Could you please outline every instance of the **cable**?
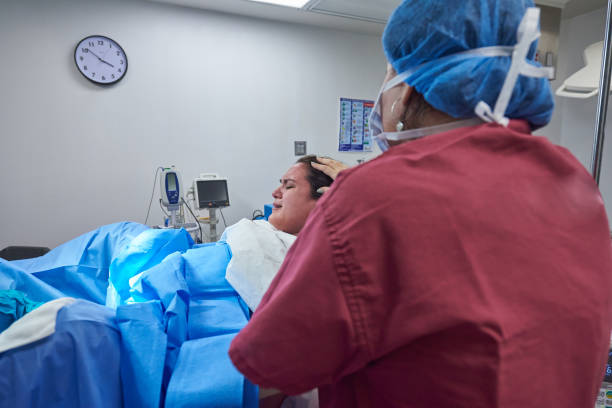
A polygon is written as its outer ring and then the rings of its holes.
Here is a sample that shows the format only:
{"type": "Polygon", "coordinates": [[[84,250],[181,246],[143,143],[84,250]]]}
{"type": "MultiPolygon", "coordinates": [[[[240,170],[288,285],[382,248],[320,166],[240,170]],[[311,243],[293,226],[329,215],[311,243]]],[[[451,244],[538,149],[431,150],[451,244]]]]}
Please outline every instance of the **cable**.
{"type": "Polygon", "coordinates": [[[182,202],[183,202],[197,223],[200,231],[200,241],[203,241],[203,231],[201,227],[201,224],[198,218],[195,216],[190,207],[187,203],[183,197],[181,197],[182,202]]]}
{"type": "Polygon", "coordinates": [[[149,204],[147,213],[144,224],[146,225],[147,224],[153,198],[159,170],[163,170],[164,169],[160,166],[158,166],[156,170],[154,179],[153,188],[151,195],[150,202],[149,204]]]}
{"type": "Polygon", "coordinates": [[[259,217],[264,218],[265,216],[265,215],[261,210],[257,209],[253,211],[252,216],[252,220],[255,220],[259,218],[259,217]]]}
{"type": "Polygon", "coordinates": [[[224,215],[221,208],[219,208],[219,210],[221,214],[224,224],[225,228],[227,228],[227,225],[225,220],[224,215]]]}
{"type": "Polygon", "coordinates": [[[168,219],[169,215],[165,210],[163,207],[162,203],[162,199],[160,197],[159,202],[160,208],[161,210],[168,219]]]}

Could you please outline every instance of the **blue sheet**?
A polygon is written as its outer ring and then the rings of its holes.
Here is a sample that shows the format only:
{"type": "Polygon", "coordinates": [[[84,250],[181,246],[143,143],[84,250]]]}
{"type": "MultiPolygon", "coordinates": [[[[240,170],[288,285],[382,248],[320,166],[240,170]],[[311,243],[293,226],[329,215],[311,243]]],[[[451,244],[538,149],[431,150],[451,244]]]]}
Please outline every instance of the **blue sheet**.
{"type": "Polygon", "coordinates": [[[120,335],[115,323],[114,313],[111,309],[85,301],[77,301],[59,310],[56,319],[55,333],[37,342],[4,352],[0,354],[0,404],[4,407],[48,408],[53,407],[69,408],[76,407],[104,408],[121,406],[120,355],[120,335]]]}
{"type": "MultiPolygon", "coordinates": [[[[250,315],[246,306],[224,278],[226,266],[231,258],[231,252],[225,242],[195,246],[185,230],[154,230],[135,223],[121,223],[103,227],[78,238],[35,260],[9,262],[0,260],[0,289],[19,289],[38,301],[46,301],[60,297],[69,296],[85,299],[107,306],[102,308],[112,315],[114,327],[121,335],[115,351],[120,357],[120,376],[114,370],[112,375],[121,378],[122,391],[118,403],[106,406],[153,407],[157,406],[176,407],[201,406],[238,407],[256,407],[258,403],[257,387],[246,380],[233,366],[227,355],[230,341],[247,322],[250,315]]],[[[105,359],[103,352],[82,355],[94,363],[105,359]]],[[[72,394],[63,394],[65,406],[70,406],[72,394]]]]}
{"type": "Polygon", "coordinates": [[[150,228],[141,224],[128,222],[123,222],[104,226],[80,236],[54,249],[43,256],[37,258],[8,262],[0,259],[0,290],[14,289],[27,293],[30,299],[40,302],[44,302],[61,297],[73,297],[87,300],[100,304],[105,304],[109,275],[109,268],[113,259],[137,236],[150,228]]]}
{"type": "MultiPolygon", "coordinates": [[[[199,245],[182,253],[175,253],[167,257],[160,263],[132,279],[129,302],[134,302],[119,307],[123,312],[131,308],[140,308],[146,302],[158,302],[163,312],[163,318],[152,305],[148,310],[152,313],[148,318],[157,318],[158,323],[165,326],[167,335],[167,350],[162,379],[162,396],[166,407],[197,407],[206,401],[206,406],[225,407],[258,407],[257,388],[242,376],[234,367],[227,355],[231,340],[248,321],[249,311],[234,290],[224,279],[225,270],[231,257],[231,252],[225,242],[199,245]]],[[[129,352],[132,359],[145,359],[151,354],[145,349],[132,348],[129,352]]],[[[139,389],[147,389],[144,379],[134,378],[133,382],[140,382],[139,389]]],[[[160,378],[157,374],[150,385],[155,388],[160,378]]],[[[146,311],[140,310],[142,316],[146,311]]]]}

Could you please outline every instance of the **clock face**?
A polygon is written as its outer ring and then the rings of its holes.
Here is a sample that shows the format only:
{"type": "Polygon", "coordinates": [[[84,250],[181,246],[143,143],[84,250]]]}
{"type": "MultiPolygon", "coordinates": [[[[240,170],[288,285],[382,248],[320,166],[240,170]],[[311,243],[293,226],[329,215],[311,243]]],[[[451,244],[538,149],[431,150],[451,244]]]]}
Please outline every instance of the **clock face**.
{"type": "Polygon", "coordinates": [[[76,64],[80,72],[88,79],[96,84],[109,85],[117,82],[124,77],[128,67],[127,57],[121,46],[111,39],[107,37],[99,35],[93,35],[85,38],[77,44],[74,55],[76,64]]]}

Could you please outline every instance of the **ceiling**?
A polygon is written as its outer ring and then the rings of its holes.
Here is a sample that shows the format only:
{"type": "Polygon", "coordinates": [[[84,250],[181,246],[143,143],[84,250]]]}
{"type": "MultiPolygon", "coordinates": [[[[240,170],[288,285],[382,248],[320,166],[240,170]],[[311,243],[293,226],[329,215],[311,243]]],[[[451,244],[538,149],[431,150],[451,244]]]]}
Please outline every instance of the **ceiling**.
{"type": "MultiPolygon", "coordinates": [[[[303,9],[297,9],[244,0],[148,0],[156,2],[196,8],[271,20],[312,25],[362,33],[380,35],[383,30],[386,20],[395,7],[400,4],[402,0],[310,0],[303,9]]],[[[564,7],[563,17],[571,17],[605,7],[607,4],[607,0],[535,0],[537,4],[558,7],[564,7]]]]}

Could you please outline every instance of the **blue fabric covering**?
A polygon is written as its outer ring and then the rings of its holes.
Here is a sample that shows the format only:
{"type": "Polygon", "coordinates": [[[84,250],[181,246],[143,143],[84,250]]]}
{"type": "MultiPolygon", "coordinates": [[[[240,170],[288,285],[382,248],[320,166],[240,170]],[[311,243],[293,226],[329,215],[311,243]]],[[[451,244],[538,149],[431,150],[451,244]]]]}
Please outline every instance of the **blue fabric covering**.
{"type": "MultiPolygon", "coordinates": [[[[105,227],[78,238],[36,260],[7,262],[0,259],[0,289],[17,289],[44,301],[69,295],[81,295],[112,307],[99,306],[105,316],[117,317],[108,326],[122,334],[111,350],[93,350],[97,343],[90,337],[75,337],[83,363],[76,364],[66,356],[65,377],[56,381],[43,370],[40,377],[27,359],[71,347],[71,338],[55,333],[53,342],[43,341],[41,351],[36,344],[29,347],[34,354],[14,355],[11,368],[26,360],[20,382],[29,373],[34,384],[47,381],[43,392],[48,394],[52,385],[79,384],[74,377],[82,374],[82,367],[91,367],[92,373],[109,358],[113,361],[120,353],[120,366],[122,393],[113,388],[104,406],[154,407],[195,406],[254,407],[258,406],[258,389],[235,370],[227,355],[230,341],[249,320],[249,310],[225,279],[225,270],[231,257],[228,245],[223,242],[195,246],[185,230],[152,230],[137,224],[123,223],[105,227]],[[105,277],[111,284],[103,284],[101,277],[105,277]],[[45,265],[53,269],[55,274],[45,270],[45,265]],[[38,274],[46,278],[46,282],[37,278],[38,274]],[[105,300],[101,292],[109,294],[105,300]],[[80,344],[94,341],[92,345],[80,344]]],[[[73,389],[49,397],[51,407],[56,401],[58,406],[101,406],[96,398],[77,395],[73,389]]],[[[15,407],[35,405],[40,402],[24,399],[30,387],[6,380],[2,385],[18,387],[15,407]]],[[[100,390],[110,381],[119,381],[119,362],[116,367],[108,367],[108,379],[101,374],[100,390]]],[[[59,353],[48,369],[56,371],[64,356],[59,353]]],[[[90,386],[91,378],[85,375],[81,380],[90,386]]],[[[75,330],[85,324],[75,320],[75,330]]],[[[89,308],[94,317],[101,312],[89,308]]]]}
{"type": "Polygon", "coordinates": [[[0,258],[0,290],[16,290],[26,293],[31,300],[39,302],[45,302],[62,297],[67,297],[61,291],[42,281],[33,275],[12,264],[17,261],[6,261],[0,258]]]}
{"type": "MultiPolygon", "coordinates": [[[[434,61],[445,56],[472,49],[490,46],[514,46],[517,42],[517,30],[527,8],[535,6],[532,0],[463,0],[449,5],[448,0],[405,0],[391,15],[383,35],[383,47],[387,58],[398,74],[430,61],[414,73],[405,81],[424,96],[425,100],[437,109],[457,118],[474,117],[474,108],[481,100],[494,107],[511,63],[511,57],[452,57],[444,62],[434,61]]],[[[548,80],[543,78],[531,78],[520,75],[506,113],[506,117],[525,119],[535,128],[542,127],[550,121],[554,107],[554,103],[548,80]]],[[[537,47],[535,42],[531,48],[528,58],[534,65],[539,66],[534,60],[537,47]]]]}
{"type": "Polygon", "coordinates": [[[162,382],[167,344],[167,338],[163,321],[163,309],[159,300],[150,302],[126,305],[117,307],[117,323],[122,335],[121,350],[121,374],[123,385],[123,401],[125,407],[158,407],[162,399],[162,382]]]}
{"type": "Polygon", "coordinates": [[[176,368],[169,385],[166,401],[166,408],[194,408],[201,407],[201,401],[206,401],[209,407],[257,407],[257,399],[247,399],[249,395],[245,388],[254,388],[234,367],[227,353],[231,342],[236,333],[218,336],[206,337],[188,341],[182,345],[176,368]],[[202,381],[205,377],[208,381],[202,381]]]}
{"type": "Polygon", "coordinates": [[[0,260],[0,290],[13,289],[26,292],[32,300],[41,302],[50,300],[60,297],[72,297],[84,299],[101,304],[105,304],[111,262],[127,244],[144,231],[148,230],[147,226],[137,223],[123,222],[104,226],[76,238],[54,249],[41,257],[8,262],[0,260]]]}
{"type": "Polygon", "coordinates": [[[0,354],[0,405],[7,407],[47,408],[58,407],[64,408],[81,407],[101,408],[122,406],[120,372],[120,336],[115,324],[113,311],[105,307],[80,300],[61,309],[57,315],[55,333],[37,342],[4,352],[0,354]]]}
{"type": "Polygon", "coordinates": [[[8,328],[12,323],[38,307],[42,303],[31,301],[24,292],[12,290],[0,290],[0,332],[1,332],[8,328]]]}
{"type": "MultiPolygon", "coordinates": [[[[183,253],[174,253],[155,266],[132,278],[129,302],[138,302],[120,306],[118,310],[123,312],[132,308],[139,308],[138,314],[142,319],[147,311],[153,314],[146,319],[158,322],[159,327],[164,327],[167,338],[167,348],[163,371],[163,375],[159,375],[161,361],[156,360],[157,373],[154,386],[162,377],[162,397],[167,407],[213,406],[220,407],[256,407],[258,403],[257,388],[243,377],[233,366],[227,355],[231,340],[248,321],[249,313],[247,308],[224,278],[226,268],[232,254],[225,242],[198,245],[183,253]],[[159,304],[163,313],[163,318],[153,306],[142,309],[143,304],[159,304]]],[[[133,359],[147,359],[151,354],[147,347],[129,350],[133,359]]],[[[134,388],[144,390],[148,389],[147,381],[154,383],[149,379],[134,377],[128,381],[138,383],[134,388]]]]}
{"type": "Polygon", "coordinates": [[[167,256],[176,252],[183,252],[192,247],[194,242],[190,235],[183,229],[152,229],[143,232],[132,240],[113,260],[110,266],[110,276],[106,301],[107,306],[115,307],[126,302],[129,297],[129,280],[139,273],[155,266],[164,260],[167,256]]]}

